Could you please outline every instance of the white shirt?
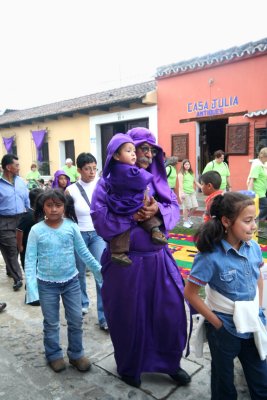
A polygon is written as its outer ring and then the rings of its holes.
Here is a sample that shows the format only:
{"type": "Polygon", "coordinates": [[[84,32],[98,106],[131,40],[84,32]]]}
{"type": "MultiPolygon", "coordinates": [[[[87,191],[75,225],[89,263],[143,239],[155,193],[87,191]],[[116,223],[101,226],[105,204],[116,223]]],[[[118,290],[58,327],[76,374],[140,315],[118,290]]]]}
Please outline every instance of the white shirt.
{"type": "MultiPolygon", "coordinates": [[[[67,187],[67,191],[70,194],[74,201],[74,205],[80,231],[84,232],[89,231],[95,231],[95,229],[90,214],[90,210],[89,206],[86,202],[75,182],[67,187]]],[[[87,183],[83,182],[80,178],[78,181],[84,189],[90,202],[92,199],[92,195],[96,185],[99,178],[95,178],[94,181],[87,183]]]]}

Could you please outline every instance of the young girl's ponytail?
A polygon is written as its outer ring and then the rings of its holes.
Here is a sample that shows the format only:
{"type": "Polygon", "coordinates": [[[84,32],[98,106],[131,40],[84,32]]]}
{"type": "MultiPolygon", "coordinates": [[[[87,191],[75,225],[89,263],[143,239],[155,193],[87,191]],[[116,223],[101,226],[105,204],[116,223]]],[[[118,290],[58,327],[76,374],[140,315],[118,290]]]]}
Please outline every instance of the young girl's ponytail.
{"type": "Polygon", "coordinates": [[[223,195],[219,195],[214,198],[210,211],[212,218],[207,222],[202,224],[197,231],[194,237],[196,244],[197,249],[202,252],[211,252],[216,244],[223,238],[224,234],[224,230],[223,226],[221,222],[220,215],[221,204],[223,199],[223,195]]]}

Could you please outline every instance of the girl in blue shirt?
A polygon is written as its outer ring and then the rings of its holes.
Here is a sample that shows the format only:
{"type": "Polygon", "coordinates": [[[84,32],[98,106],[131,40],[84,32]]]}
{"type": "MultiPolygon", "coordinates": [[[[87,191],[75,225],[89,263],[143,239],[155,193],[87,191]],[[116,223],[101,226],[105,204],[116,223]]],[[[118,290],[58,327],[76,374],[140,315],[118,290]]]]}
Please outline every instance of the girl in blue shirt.
{"type": "Polygon", "coordinates": [[[35,211],[36,220],[44,219],[32,227],[28,239],[25,262],[25,270],[27,290],[26,302],[30,303],[39,299],[44,319],[44,340],[45,354],[49,365],[55,372],[59,372],[66,368],[60,343],[60,320],[59,311],[61,297],[64,305],[68,329],[68,347],[67,351],[69,362],[80,371],[86,371],[90,369],[91,363],[84,355],[84,350],[82,342],[82,322],[81,293],[74,253],[75,250],[87,266],[93,272],[95,279],[102,283],[102,277],[100,271],[101,266],[90,253],[85,244],[75,220],[75,216],[70,211],[69,203],[61,190],[56,189],[44,192],[37,199],[35,211]]]}
{"type": "Polygon", "coordinates": [[[195,258],[185,289],[185,296],[191,304],[205,319],[204,327],[211,354],[211,399],[216,400],[232,400],[237,399],[237,393],[234,384],[234,358],[238,357],[242,365],[252,399],[267,399],[267,365],[266,361],[267,349],[255,344],[257,335],[261,333],[266,344],[267,342],[267,333],[263,325],[265,319],[261,306],[263,284],[260,269],[263,263],[260,247],[252,238],[256,225],[255,221],[256,213],[254,200],[240,193],[229,192],[214,198],[211,208],[211,220],[201,226],[195,236],[196,244],[199,251],[195,258]],[[206,286],[206,297],[205,303],[199,295],[199,288],[206,286]]]}

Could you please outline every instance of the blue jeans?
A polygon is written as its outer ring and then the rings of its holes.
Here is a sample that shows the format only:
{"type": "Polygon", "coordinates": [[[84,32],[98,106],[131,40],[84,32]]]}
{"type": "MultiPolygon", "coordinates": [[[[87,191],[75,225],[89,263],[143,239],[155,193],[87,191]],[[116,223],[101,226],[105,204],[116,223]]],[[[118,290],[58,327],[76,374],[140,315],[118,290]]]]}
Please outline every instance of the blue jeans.
{"type": "Polygon", "coordinates": [[[70,359],[74,360],[84,356],[84,351],[82,343],[82,324],[83,322],[81,304],[81,293],[78,275],[71,280],[63,283],[46,282],[38,279],[38,288],[41,307],[44,319],[43,323],[44,329],[44,339],[45,355],[48,362],[63,358],[63,353],[60,344],[60,317],[59,313],[60,307],[60,299],[61,297],[65,310],[65,317],[67,321],[68,343],[67,354],[70,359]]]}
{"type": "MultiPolygon", "coordinates": [[[[81,233],[85,243],[87,247],[96,260],[100,263],[101,257],[106,245],[105,241],[94,231],[82,231],[81,233]]],[[[89,305],[89,299],[86,288],[86,266],[77,254],[75,254],[76,258],[76,266],[79,272],[79,278],[82,295],[82,308],[87,308],[89,305]]],[[[101,291],[101,287],[96,281],[97,305],[97,310],[99,323],[102,324],[106,322],[106,318],[105,318],[102,299],[101,291]]]]}
{"type": "Polygon", "coordinates": [[[211,364],[211,388],[212,400],[237,400],[237,393],[234,384],[234,360],[237,356],[241,363],[249,389],[251,398],[253,400],[267,399],[267,365],[266,361],[261,361],[253,339],[245,339],[239,338],[231,334],[223,327],[217,331],[210,323],[206,322],[206,332],[212,359],[211,364]]]}

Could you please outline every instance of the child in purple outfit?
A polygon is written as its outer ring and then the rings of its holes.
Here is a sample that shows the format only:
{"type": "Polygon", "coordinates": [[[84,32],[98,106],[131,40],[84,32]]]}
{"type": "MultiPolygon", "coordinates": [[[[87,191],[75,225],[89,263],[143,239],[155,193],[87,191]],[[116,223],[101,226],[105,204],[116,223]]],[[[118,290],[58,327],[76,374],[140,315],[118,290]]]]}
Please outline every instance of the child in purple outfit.
{"type": "MultiPolygon", "coordinates": [[[[135,146],[131,138],[127,135],[118,133],[110,141],[107,151],[109,155],[106,161],[103,174],[107,189],[107,204],[110,210],[116,214],[123,215],[132,215],[139,210],[142,206],[150,201],[147,188],[153,177],[150,173],[143,169],[138,168],[135,164],[136,158],[135,146]]],[[[129,252],[130,234],[130,228],[110,240],[111,260],[125,266],[130,265],[133,261],[124,253],[129,252]]],[[[152,241],[156,244],[167,244],[167,239],[159,228],[162,224],[162,220],[155,216],[145,221],[138,224],[148,232],[151,232],[152,241]]]]}

